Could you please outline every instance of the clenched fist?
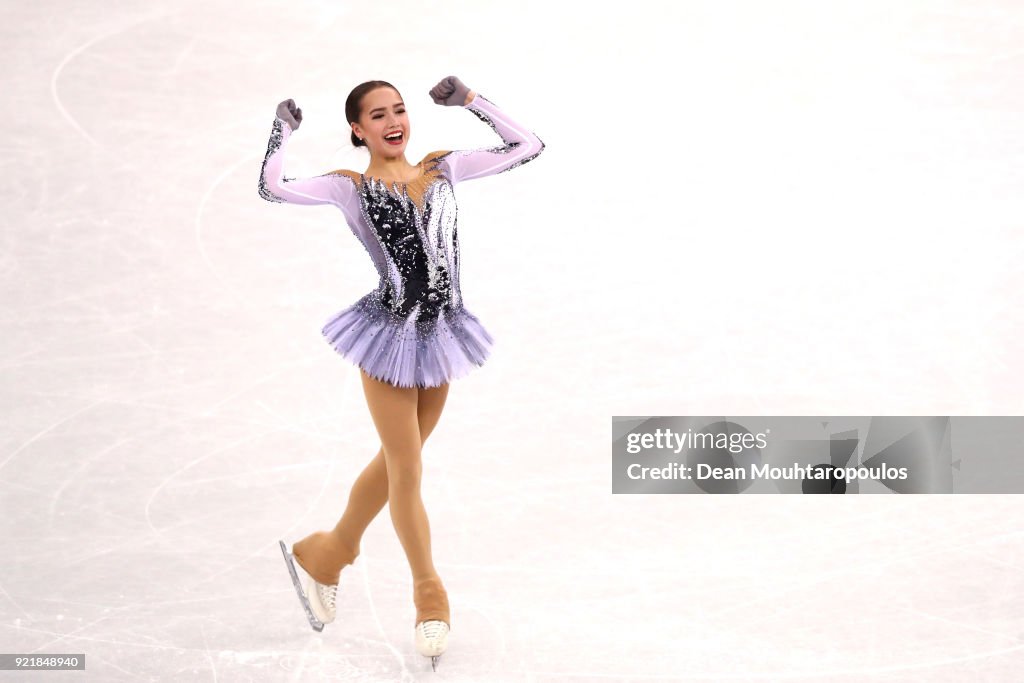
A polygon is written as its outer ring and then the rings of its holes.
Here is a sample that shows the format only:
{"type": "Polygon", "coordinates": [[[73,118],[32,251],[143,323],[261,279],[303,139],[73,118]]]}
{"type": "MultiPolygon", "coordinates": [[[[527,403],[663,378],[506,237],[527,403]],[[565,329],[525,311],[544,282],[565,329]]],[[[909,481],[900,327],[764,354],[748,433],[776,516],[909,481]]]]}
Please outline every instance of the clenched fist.
{"type": "Polygon", "coordinates": [[[439,81],[429,92],[430,96],[436,104],[448,106],[463,106],[470,91],[468,87],[464,84],[455,76],[449,76],[439,81]]]}
{"type": "Polygon", "coordinates": [[[295,102],[291,98],[283,101],[278,105],[276,115],[287,123],[293,131],[298,129],[302,119],[302,114],[301,109],[296,106],[295,102]]]}

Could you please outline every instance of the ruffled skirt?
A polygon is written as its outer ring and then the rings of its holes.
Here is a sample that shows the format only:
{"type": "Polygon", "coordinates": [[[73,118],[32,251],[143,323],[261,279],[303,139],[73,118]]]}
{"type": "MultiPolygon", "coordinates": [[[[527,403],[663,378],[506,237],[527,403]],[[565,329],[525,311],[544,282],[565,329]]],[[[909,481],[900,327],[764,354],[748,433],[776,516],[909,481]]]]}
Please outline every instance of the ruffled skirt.
{"type": "Polygon", "coordinates": [[[490,354],[494,340],[476,317],[464,307],[454,310],[442,308],[435,319],[428,322],[418,321],[416,308],[405,319],[382,305],[379,292],[374,291],[330,318],[322,328],[324,337],[338,353],[362,369],[373,378],[401,387],[436,387],[463,376],[475,367],[481,366],[490,354]]]}

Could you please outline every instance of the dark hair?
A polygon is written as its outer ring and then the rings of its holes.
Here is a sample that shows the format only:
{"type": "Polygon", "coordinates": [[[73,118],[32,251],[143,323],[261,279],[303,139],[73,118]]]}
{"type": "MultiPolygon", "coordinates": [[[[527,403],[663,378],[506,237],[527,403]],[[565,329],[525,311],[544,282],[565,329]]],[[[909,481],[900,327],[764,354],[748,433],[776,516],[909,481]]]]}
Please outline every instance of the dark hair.
{"type": "MultiPolygon", "coordinates": [[[[351,91],[346,100],[345,107],[346,118],[349,124],[358,121],[362,111],[362,99],[365,94],[380,87],[387,87],[394,90],[398,94],[398,89],[388,82],[381,80],[372,80],[361,83],[351,91]]],[[[356,136],[354,131],[350,131],[350,137],[352,144],[356,147],[367,147],[365,141],[361,140],[356,136]]]]}

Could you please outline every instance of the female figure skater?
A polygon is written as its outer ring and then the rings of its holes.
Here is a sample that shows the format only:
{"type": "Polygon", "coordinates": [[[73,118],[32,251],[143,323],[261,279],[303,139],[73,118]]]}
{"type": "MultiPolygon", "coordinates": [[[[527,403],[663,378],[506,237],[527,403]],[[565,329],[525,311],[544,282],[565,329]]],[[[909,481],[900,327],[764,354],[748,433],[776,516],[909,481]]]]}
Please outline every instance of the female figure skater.
{"type": "Polygon", "coordinates": [[[452,380],[483,364],[494,340],[463,303],[459,280],[459,259],[454,188],[459,182],[504,172],[538,157],[545,144],[488,100],[465,86],[457,77],[448,76],[428,91],[435,104],[466,108],[500,135],[504,144],[486,149],[430,152],[413,166],[404,155],[411,129],[406,107],[397,89],[383,80],[362,83],[349,94],[345,108],[353,145],[367,148],[371,159],[364,174],[342,169],[302,180],[283,177],[283,155],[289,137],[301,124],[302,112],[290,98],[279,104],[259,182],[259,196],[269,201],[308,205],[334,204],[370,255],[380,278],[378,288],[328,319],[321,332],[336,351],[360,368],[362,386],[382,446],[353,484],[345,511],[333,530],[314,532],[293,545],[291,553],[280,543],[298,594],[314,630],[334,620],[336,592],[342,568],[355,562],[364,531],[386,503],[411,568],[416,614],[414,636],[419,653],[431,657],[433,668],[446,647],[451,624],[447,594],[432,560],[429,524],[420,493],[422,445],[438,422],[452,380]],[[293,559],[307,575],[304,592],[300,586],[293,559]]]}

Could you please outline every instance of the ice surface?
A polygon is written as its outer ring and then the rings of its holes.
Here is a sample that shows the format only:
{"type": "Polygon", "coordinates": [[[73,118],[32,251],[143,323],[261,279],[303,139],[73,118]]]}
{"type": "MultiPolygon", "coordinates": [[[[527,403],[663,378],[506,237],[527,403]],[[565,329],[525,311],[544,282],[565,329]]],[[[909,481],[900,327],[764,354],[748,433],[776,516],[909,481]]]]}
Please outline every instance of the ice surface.
{"type": "Polygon", "coordinates": [[[0,652],[87,653],[86,672],[0,673],[0,680],[375,681],[1010,681],[1024,666],[1024,499],[1012,496],[861,496],[852,498],[612,496],[610,470],[611,415],[817,414],[1021,414],[1021,394],[1024,8],[1013,2],[374,3],[50,2],[5,7],[3,89],[5,206],[0,254],[3,330],[0,340],[0,652]],[[436,560],[452,603],[452,642],[436,674],[413,647],[411,577],[386,510],[369,528],[359,560],[342,575],[338,620],[317,635],[307,625],[276,545],[335,524],[355,478],[379,447],[356,371],[319,336],[323,321],[377,285],[369,259],[334,208],[273,205],[258,197],[257,180],[277,102],[294,97],[305,113],[286,166],[289,177],[367,166],[366,152],[349,147],[343,100],[356,83],[380,77],[400,87],[413,121],[408,155],[499,144],[490,129],[464,110],[433,106],[426,91],[452,73],[536,131],[548,148],[527,166],[458,186],[463,295],[498,342],[489,364],[453,385],[440,424],[425,446],[423,487],[436,560]]]}

